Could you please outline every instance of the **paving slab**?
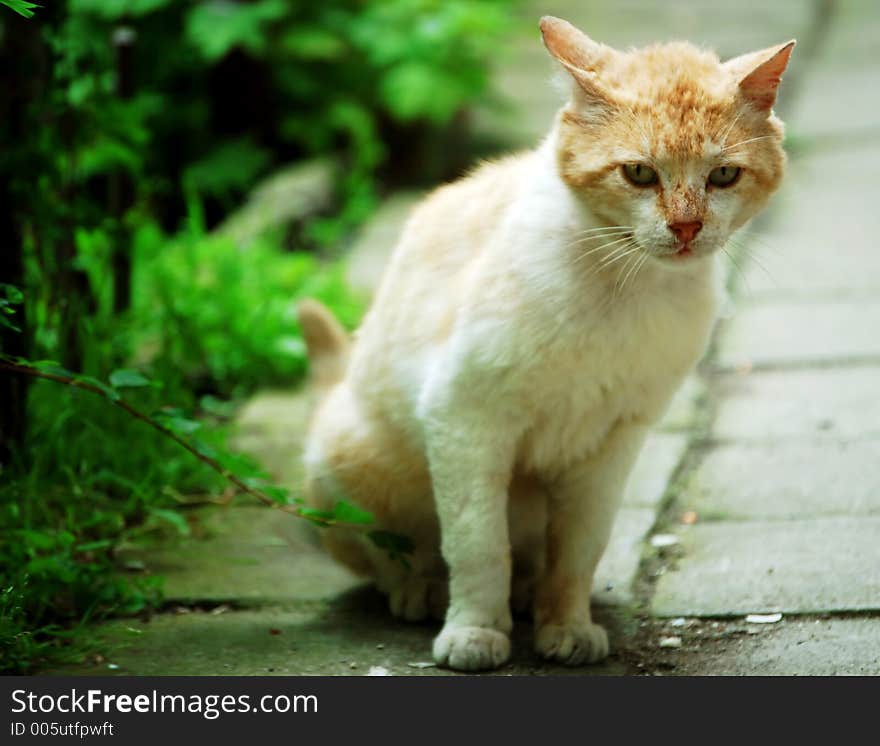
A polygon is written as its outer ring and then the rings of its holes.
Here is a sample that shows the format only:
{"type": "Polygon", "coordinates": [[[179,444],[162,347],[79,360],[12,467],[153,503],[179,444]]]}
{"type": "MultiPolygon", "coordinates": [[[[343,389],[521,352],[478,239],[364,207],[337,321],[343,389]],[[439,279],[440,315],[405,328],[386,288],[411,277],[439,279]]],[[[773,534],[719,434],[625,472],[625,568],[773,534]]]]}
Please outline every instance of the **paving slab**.
{"type": "MultiPolygon", "coordinates": [[[[331,598],[365,582],[328,557],[320,546],[317,535],[320,530],[298,518],[261,506],[194,510],[189,516],[193,531],[192,537],[151,547],[126,547],[120,553],[123,561],[136,562],[150,575],[160,575],[165,579],[164,592],[168,600],[185,603],[218,603],[230,601],[247,605],[288,604],[294,601],[311,601],[331,598]]],[[[625,604],[632,600],[631,587],[638,569],[642,541],[654,522],[655,511],[644,508],[623,508],[618,516],[609,546],[597,571],[594,599],[602,604],[625,604]]]]}
{"type": "Polygon", "coordinates": [[[880,256],[874,238],[880,231],[880,213],[868,196],[876,187],[872,172],[864,164],[880,162],[880,123],[878,129],[874,142],[857,147],[810,151],[792,162],[781,192],[774,198],[772,218],[757,237],[747,230],[741,239],[756,260],[746,262],[745,277],[738,289],[748,301],[781,295],[807,297],[858,293],[864,295],[880,293],[880,256]]]}
{"type": "Polygon", "coordinates": [[[308,421],[313,405],[313,397],[308,389],[302,388],[294,390],[267,390],[254,395],[237,413],[234,432],[231,441],[233,448],[253,456],[273,479],[297,492],[301,490],[303,476],[301,454],[305,439],[308,421]]]}
{"type": "Polygon", "coordinates": [[[362,581],[326,556],[318,543],[317,528],[294,516],[263,506],[228,507],[194,510],[187,515],[193,532],[191,537],[150,547],[127,547],[121,551],[122,559],[143,564],[146,573],[165,577],[164,593],[167,599],[185,602],[216,602],[233,601],[240,604],[287,603],[294,599],[308,601],[333,597],[356,586],[362,581]]]}
{"type": "Polygon", "coordinates": [[[835,442],[805,443],[733,444],[715,448],[708,453],[690,479],[678,501],[683,509],[696,511],[701,520],[783,520],[830,516],[880,515],[880,439],[871,441],[848,443],[835,442]]]}
{"type": "Polygon", "coordinates": [[[769,676],[880,676],[880,618],[864,618],[821,619],[786,617],[780,623],[759,628],[755,625],[746,625],[750,630],[708,641],[702,637],[694,637],[685,632],[683,649],[671,655],[669,662],[675,666],[674,675],[769,676]]]}
{"type": "Polygon", "coordinates": [[[830,139],[830,144],[847,146],[847,137],[856,137],[859,141],[866,142],[880,130],[880,110],[875,97],[864,94],[877,86],[878,74],[876,67],[864,64],[864,58],[860,61],[851,58],[849,65],[814,65],[797,96],[788,120],[790,132],[800,137],[815,138],[821,145],[823,139],[830,139]]]}
{"type": "Polygon", "coordinates": [[[656,432],[650,434],[639,456],[628,481],[623,503],[627,507],[637,507],[657,509],[663,498],[670,480],[688,447],[688,437],[681,433],[670,433],[656,432]]]}
{"type": "Polygon", "coordinates": [[[655,522],[656,512],[652,509],[623,507],[620,511],[615,522],[610,541],[596,571],[592,596],[594,603],[605,605],[629,605],[634,601],[633,584],[636,579],[641,559],[643,542],[655,522]]]}
{"type": "Polygon", "coordinates": [[[400,236],[404,225],[415,205],[425,196],[425,192],[408,191],[397,193],[386,199],[367,223],[350,249],[346,263],[346,279],[353,288],[370,296],[378,287],[388,259],[400,236]]]}
{"type": "Polygon", "coordinates": [[[859,516],[851,518],[824,518],[811,520],[728,522],[699,524],[679,528],[682,556],[676,569],[670,569],[660,576],[652,603],[652,613],[658,616],[719,616],[781,611],[792,613],[880,610],[880,517],[859,516]]]}
{"type": "Polygon", "coordinates": [[[706,388],[702,379],[695,373],[686,378],[684,382],[674,396],[666,412],[658,424],[656,429],[672,432],[690,430],[696,426],[706,394],[706,388]]]}
{"type": "Polygon", "coordinates": [[[880,360],[880,298],[869,297],[860,299],[814,300],[808,303],[796,303],[779,300],[740,307],[734,319],[721,327],[717,366],[723,369],[746,367],[769,367],[793,365],[827,364],[853,361],[880,360]]]}
{"type": "Polygon", "coordinates": [[[768,371],[743,375],[726,375],[716,383],[720,401],[712,430],[714,438],[727,439],[773,441],[779,439],[850,440],[880,437],[880,366],[858,366],[781,371],[768,371]]]}
{"type": "MultiPolygon", "coordinates": [[[[389,617],[382,596],[368,588],[359,588],[330,601],[245,611],[217,609],[157,615],[148,620],[119,620],[96,627],[97,645],[102,651],[102,658],[45,673],[57,675],[220,675],[224,676],[283,675],[367,675],[372,667],[382,667],[392,676],[461,675],[432,665],[431,641],[439,630],[439,624],[405,624],[389,617]]],[[[513,638],[513,656],[509,665],[489,675],[619,675],[630,672],[620,656],[614,653],[602,664],[578,668],[567,668],[543,663],[533,652],[531,623],[523,620],[516,623],[513,638]]],[[[608,628],[613,649],[625,648],[634,623],[626,616],[600,609],[595,616],[608,628]]]]}

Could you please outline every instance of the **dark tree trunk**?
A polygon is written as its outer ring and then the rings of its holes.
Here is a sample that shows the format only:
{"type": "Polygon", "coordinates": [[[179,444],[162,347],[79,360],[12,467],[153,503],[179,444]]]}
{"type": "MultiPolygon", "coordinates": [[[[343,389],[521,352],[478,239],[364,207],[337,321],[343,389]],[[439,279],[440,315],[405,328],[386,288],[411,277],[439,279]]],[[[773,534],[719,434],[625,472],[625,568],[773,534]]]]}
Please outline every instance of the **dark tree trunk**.
{"type": "MultiPolygon", "coordinates": [[[[0,282],[25,289],[22,215],[27,209],[27,192],[15,186],[33,178],[33,173],[26,177],[32,110],[40,96],[45,73],[45,51],[39,28],[32,22],[12,13],[3,13],[3,42],[0,46],[0,68],[6,73],[0,91],[0,282]]],[[[28,382],[26,378],[0,371],[0,470],[7,466],[15,455],[23,456],[21,447],[26,436],[27,414],[26,404],[28,382]]],[[[17,306],[13,322],[19,331],[0,326],[0,350],[7,355],[27,357],[30,350],[26,303],[17,306]]]]}
{"type": "MultiPolygon", "coordinates": [[[[17,376],[7,372],[0,372],[0,472],[8,465],[16,453],[20,451],[26,435],[26,403],[28,380],[25,376],[17,376]]],[[[0,246],[0,282],[22,288],[24,284],[24,270],[22,237],[11,207],[12,201],[7,185],[9,180],[4,172],[0,178],[0,246]]],[[[6,354],[19,357],[27,357],[29,352],[28,333],[24,304],[16,306],[16,314],[12,320],[19,331],[0,325],[0,351],[6,354]]]]}
{"type": "MultiPolygon", "coordinates": [[[[114,236],[114,249],[112,262],[114,295],[113,296],[113,309],[115,314],[124,313],[131,305],[131,282],[132,264],[130,235],[124,221],[125,215],[134,204],[135,196],[134,184],[130,174],[121,169],[112,175],[110,182],[110,212],[115,219],[114,236]]],[[[131,27],[121,26],[115,29],[112,39],[116,57],[116,94],[120,99],[127,100],[131,98],[134,91],[133,66],[133,57],[136,34],[131,27]]]]}

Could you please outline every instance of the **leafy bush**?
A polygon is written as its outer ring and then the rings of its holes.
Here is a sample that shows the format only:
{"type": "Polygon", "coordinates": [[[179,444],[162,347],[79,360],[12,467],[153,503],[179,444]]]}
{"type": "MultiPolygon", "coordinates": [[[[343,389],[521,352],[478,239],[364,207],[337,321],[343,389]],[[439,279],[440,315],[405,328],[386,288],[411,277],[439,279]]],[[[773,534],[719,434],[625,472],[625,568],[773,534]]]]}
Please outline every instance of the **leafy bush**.
{"type": "MultiPolygon", "coordinates": [[[[326,256],[371,211],[380,185],[380,165],[408,163],[412,172],[436,176],[413,154],[429,152],[447,127],[452,127],[463,109],[484,96],[488,65],[517,0],[325,0],[60,0],[50,3],[0,0],[0,61],[17,79],[0,91],[0,194],[11,220],[0,221],[0,240],[5,252],[0,280],[0,355],[63,363],[101,393],[125,387],[127,400],[175,433],[197,438],[196,451],[241,476],[240,485],[264,484],[258,465],[226,452],[226,424],[239,398],[261,385],[295,385],[305,369],[304,348],[293,312],[296,298],[307,295],[326,301],[345,324],[354,325],[363,307],[346,289],[340,264],[320,261],[278,237],[266,237],[245,248],[207,233],[260,177],[277,164],[327,154],[338,164],[338,191],[334,212],[315,217],[301,234],[326,256]]],[[[214,495],[225,487],[215,471],[168,439],[92,394],[44,381],[21,387],[4,370],[0,395],[17,397],[0,418],[0,671],[22,672],[79,654],[88,647],[82,624],[111,614],[136,612],[158,604],[160,585],[120,565],[116,551],[125,542],[160,531],[188,532],[185,507],[197,495],[214,495]]],[[[328,514],[294,510],[317,521],[365,522],[366,516],[341,503],[328,514]]],[[[400,537],[375,531],[367,535],[399,559],[408,551],[400,537]]],[[[283,490],[264,489],[273,500],[288,500],[283,490]]]]}
{"type": "Polygon", "coordinates": [[[511,11],[519,0],[330,0],[318,3],[301,0],[202,0],[68,0],[55,10],[61,21],[48,33],[58,56],[55,77],[78,116],[78,128],[71,142],[79,178],[92,178],[123,169],[137,179],[140,195],[181,214],[184,204],[175,186],[189,169],[196,168],[204,197],[228,187],[238,195],[272,164],[288,158],[332,152],[340,156],[341,216],[351,227],[372,209],[377,168],[385,161],[410,161],[413,149],[400,150],[389,138],[394,127],[422,126],[421,137],[430,141],[466,107],[484,97],[490,60],[498,54],[499,42],[511,27],[511,11]],[[119,72],[110,38],[123,25],[135,31],[132,61],[133,96],[120,100],[114,91],[119,72]],[[228,168],[233,156],[245,165],[242,171],[228,168]]]}
{"type": "Polygon", "coordinates": [[[137,234],[135,288],[132,334],[142,350],[151,351],[152,363],[167,378],[179,373],[187,385],[224,397],[238,397],[261,385],[290,385],[300,380],[306,368],[305,349],[296,318],[296,300],[305,296],[323,300],[347,326],[354,326],[364,306],[348,289],[343,276],[343,264],[324,264],[309,253],[283,251],[266,238],[241,249],[231,239],[187,233],[168,240],[153,226],[146,226],[137,234]]]}

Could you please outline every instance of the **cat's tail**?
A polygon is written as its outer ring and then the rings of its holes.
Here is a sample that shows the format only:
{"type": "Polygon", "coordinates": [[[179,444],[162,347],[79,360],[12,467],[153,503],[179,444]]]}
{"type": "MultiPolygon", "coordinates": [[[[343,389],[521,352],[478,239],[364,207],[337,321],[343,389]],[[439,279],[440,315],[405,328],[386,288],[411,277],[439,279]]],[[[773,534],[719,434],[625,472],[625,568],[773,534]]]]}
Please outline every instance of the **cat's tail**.
{"type": "Polygon", "coordinates": [[[311,380],[318,389],[323,391],[333,386],[343,378],[349,357],[350,342],[348,334],[325,306],[314,299],[304,299],[298,303],[297,310],[300,325],[308,352],[311,380]]]}

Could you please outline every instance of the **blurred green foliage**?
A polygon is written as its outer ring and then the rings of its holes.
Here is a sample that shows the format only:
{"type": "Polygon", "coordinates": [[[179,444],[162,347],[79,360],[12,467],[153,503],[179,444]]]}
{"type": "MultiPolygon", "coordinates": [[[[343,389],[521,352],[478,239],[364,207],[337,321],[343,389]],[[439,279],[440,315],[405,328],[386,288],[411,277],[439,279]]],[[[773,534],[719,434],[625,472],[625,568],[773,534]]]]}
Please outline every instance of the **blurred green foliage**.
{"type": "MultiPolygon", "coordinates": [[[[466,107],[485,100],[489,68],[510,25],[516,0],[239,0],[0,0],[3,76],[16,76],[0,89],[0,199],[12,220],[0,224],[0,353],[68,367],[106,393],[124,389],[126,400],[197,444],[228,468],[282,502],[288,500],[249,459],[229,453],[227,434],[237,401],[262,385],[295,385],[306,369],[305,351],[294,313],[297,297],[320,298],[351,328],[364,306],[345,286],[342,263],[325,260],[373,209],[385,176],[398,169],[430,178],[444,176],[419,159],[438,150],[466,107]],[[268,234],[244,246],[212,232],[260,178],[279,165],[320,156],[337,164],[332,209],[310,216],[303,230],[268,234]]],[[[93,394],[37,380],[11,409],[0,414],[0,582],[0,671],[21,672],[83,654],[89,643],[81,625],[109,614],[140,612],[160,602],[161,584],[119,561],[119,548],[158,533],[187,534],[189,505],[229,488],[218,475],[170,440],[93,394]],[[2,428],[16,426],[10,410],[19,408],[27,420],[10,455],[2,428]]],[[[394,536],[372,532],[400,557],[408,551],[394,536]]],[[[351,506],[340,505],[337,519],[364,520],[351,506]]],[[[26,389],[11,383],[0,370],[0,393],[26,389]]]]}
{"type": "Polygon", "coordinates": [[[349,228],[367,215],[374,202],[377,169],[385,162],[408,158],[386,139],[389,129],[415,126],[429,143],[461,110],[485,96],[489,64],[498,53],[499,41],[511,27],[513,0],[333,0],[318,3],[301,0],[202,0],[67,0],[68,12],[50,36],[58,57],[54,72],[68,105],[79,111],[81,122],[71,165],[81,179],[122,168],[140,179],[139,196],[159,201],[172,216],[185,208],[174,195],[180,176],[188,171],[197,186],[208,193],[230,188],[239,196],[274,160],[333,152],[339,157],[340,211],[349,228]],[[115,95],[114,45],[108,41],[123,28],[132,31],[134,95],[121,102],[115,95]]]}

